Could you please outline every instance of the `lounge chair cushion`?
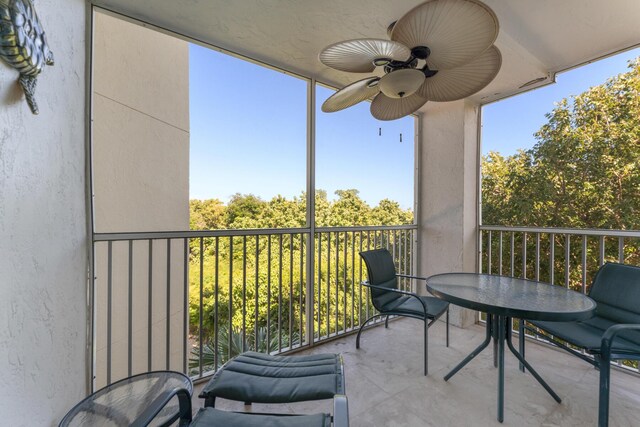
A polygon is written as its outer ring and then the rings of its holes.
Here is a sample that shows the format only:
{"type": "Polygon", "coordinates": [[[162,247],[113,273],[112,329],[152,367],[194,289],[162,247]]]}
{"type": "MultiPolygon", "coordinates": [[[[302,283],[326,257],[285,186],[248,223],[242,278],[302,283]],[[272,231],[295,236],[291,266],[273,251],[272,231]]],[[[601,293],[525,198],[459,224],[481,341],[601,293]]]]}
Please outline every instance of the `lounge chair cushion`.
{"type": "Polygon", "coordinates": [[[270,415],[230,412],[218,410],[214,408],[202,408],[196,415],[189,427],[225,427],[229,426],[240,427],[329,427],[331,424],[331,416],[327,414],[299,415],[270,415]]]}
{"type": "Polygon", "coordinates": [[[226,399],[246,402],[267,403],[282,403],[333,398],[337,394],[344,394],[341,356],[337,354],[320,354],[304,356],[273,356],[261,353],[251,352],[245,352],[230,361],[217,371],[202,391],[200,398],[218,397],[226,399]]]}

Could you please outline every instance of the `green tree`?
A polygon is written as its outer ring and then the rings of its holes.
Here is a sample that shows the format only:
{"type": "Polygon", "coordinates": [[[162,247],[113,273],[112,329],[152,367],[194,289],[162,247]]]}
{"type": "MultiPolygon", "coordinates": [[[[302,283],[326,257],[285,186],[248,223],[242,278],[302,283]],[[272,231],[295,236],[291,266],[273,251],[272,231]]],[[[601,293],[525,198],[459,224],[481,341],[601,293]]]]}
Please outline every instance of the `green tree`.
{"type": "Polygon", "coordinates": [[[490,153],[483,157],[483,223],[488,224],[591,228],[638,229],[640,225],[639,205],[640,197],[640,60],[629,63],[630,71],[611,78],[606,82],[570,99],[562,99],[547,116],[548,122],[534,135],[538,143],[529,150],[519,152],[513,156],[503,157],[497,153],[490,153]]]}
{"type": "Polygon", "coordinates": [[[225,228],[225,205],[218,199],[199,200],[195,199],[190,200],[190,230],[209,230],[225,228]]]}
{"type": "Polygon", "coordinates": [[[251,228],[259,228],[259,218],[266,206],[268,204],[260,198],[252,194],[248,194],[244,195],[236,192],[231,198],[225,210],[226,218],[226,228],[238,229],[251,228]]]}

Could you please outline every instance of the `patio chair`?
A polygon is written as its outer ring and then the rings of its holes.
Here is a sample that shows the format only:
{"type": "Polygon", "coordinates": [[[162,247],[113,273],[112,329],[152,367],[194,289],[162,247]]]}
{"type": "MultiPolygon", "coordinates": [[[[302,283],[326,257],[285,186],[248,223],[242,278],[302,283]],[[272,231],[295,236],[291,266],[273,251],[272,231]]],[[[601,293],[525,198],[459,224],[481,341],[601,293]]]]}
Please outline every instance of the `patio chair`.
{"type": "Polygon", "coordinates": [[[387,249],[377,249],[359,253],[366,265],[369,280],[361,284],[369,288],[372,302],[374,307],[378,312],[369,318],[361,325],[356,338],[356,348],[360,349],[360,336],[366,324],[378,317],[386,316],[384,327],[388,327],[389,316],[399,316],[415,318],[424,321],[424,376],[428,375],[428,328],[446,312],[446,346],[449,347],[449,303],[434,297],[422,296],[398,288],[398,277],[425,280],[427,278],[401,274],[397,274],[392,256],[387,249]]]}
{"type": "Polygon", "coordinates": [[[610,362],[614,360],[640,360],[640,267],[614,263],[606,263],[599,269],[594,278],[589,295],[597,304],[596,315],[589,320],[573,322],[520,321],[520,353],[525,356],[525,330],[541,336],[553,344],[595,366],[600,372],[598,426],[604,427],[608,425],[609,412],[610,362]],[[571,348],[567,344],[583,350],[593,357],[588,356],[571,348]]]}

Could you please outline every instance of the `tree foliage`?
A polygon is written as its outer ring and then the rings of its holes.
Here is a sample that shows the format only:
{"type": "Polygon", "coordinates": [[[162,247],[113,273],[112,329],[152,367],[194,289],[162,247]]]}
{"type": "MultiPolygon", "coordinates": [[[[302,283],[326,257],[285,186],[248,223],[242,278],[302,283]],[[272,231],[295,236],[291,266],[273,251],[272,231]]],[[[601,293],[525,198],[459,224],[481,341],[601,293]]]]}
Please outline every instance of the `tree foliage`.
{"type": "Polygon", "coordinates": [[[629,71],[609,79],[606,83],[591,88],[582,94],[558,102],[552,112],[545,115],[548,120],[535,134],[536,142],[533,148],[505,157],[494,151],[482,157],[483,223],[495,225],[621,229],[640,229],[640,60],[629,63],[629,71]]]}
{"type": "MultiPolygon", "coordinates": [[[[227,236],[190,239],[189,290],[190,338],[196,347],[192,351],[192,369],[198,366],[200,333],[205,365],[210,366],[214,357],[221,363],[244,349],[267,350],[279,352],[284,347],[299,345],[307,338],[305,312],[307,286],[306,259],[309,235],[302,233],[276,233],[246,236],[227,236]]],[[[360,288],[363,272],[357,252],[362,248],[401,243],[404,257],[410,257],[410,234],[338,232],[322,232],[315,235],[315,290],[315,336],[324,336],[353,327],[372,309],[360,288]]],[[[280,229],[303,228],[306,224],[306,197],[305,193],[291,199],[277,196],[268,201],[251,194],[235,194],[226,206],[217,199],[191,201],[191,227],[195,230],[238,229],[280,229]]],[[[413,211],[402,209],[397,202],[385,199],[372,209],[361,197],[356,189],[337,190],[335,200],[329,200],[325,191],[317,190],[315,197],[317,227],[412,224],[413,211]]]]}

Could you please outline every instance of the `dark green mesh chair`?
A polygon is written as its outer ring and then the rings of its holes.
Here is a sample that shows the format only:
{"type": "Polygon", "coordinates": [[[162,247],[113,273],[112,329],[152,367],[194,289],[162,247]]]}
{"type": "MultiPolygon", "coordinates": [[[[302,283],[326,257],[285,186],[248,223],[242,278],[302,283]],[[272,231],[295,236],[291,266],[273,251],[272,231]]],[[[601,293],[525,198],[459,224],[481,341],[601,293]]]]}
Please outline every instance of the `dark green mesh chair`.
{"type": "Polygon", "coordinates": [[[388,327],[389,316],[401,316],[424,320],[424,374],[428,375],[428,328],[446,312],[446,345],[449,346],[449,303],[434,297],[424,296],[398,289],[398,277],[426,280],[426,278],[401,274],[397,274],[392,256],[387,249],[377,249],[359,253],[366,265],[369,280],[361,284],[370,288],[371,299],[374,307],[378,312],[365,321],[360,327],[356,340],[356,348],[360,348],[360,336],[366,324],[378,317],[386,316],[384,327],[388,327]]]}
{"type": "Polygon", "coordinates": [[[587,321],[571,322],[525,321],[520,322],[520,352],[524,357],[525,345],[525,329],[546,339],[557,346],[593,365],[600,370],[599,403],[599,427],[608,426],[610,375],[610,362],[614,360],[640,360],[640,267],[614,263],[606,263],[599,270],[594,278],[589,295],[597,304],[596,315],[587,321]],[[567,343],[584,350],[593,357],[591,358],[569,347],[567,343]]]}

